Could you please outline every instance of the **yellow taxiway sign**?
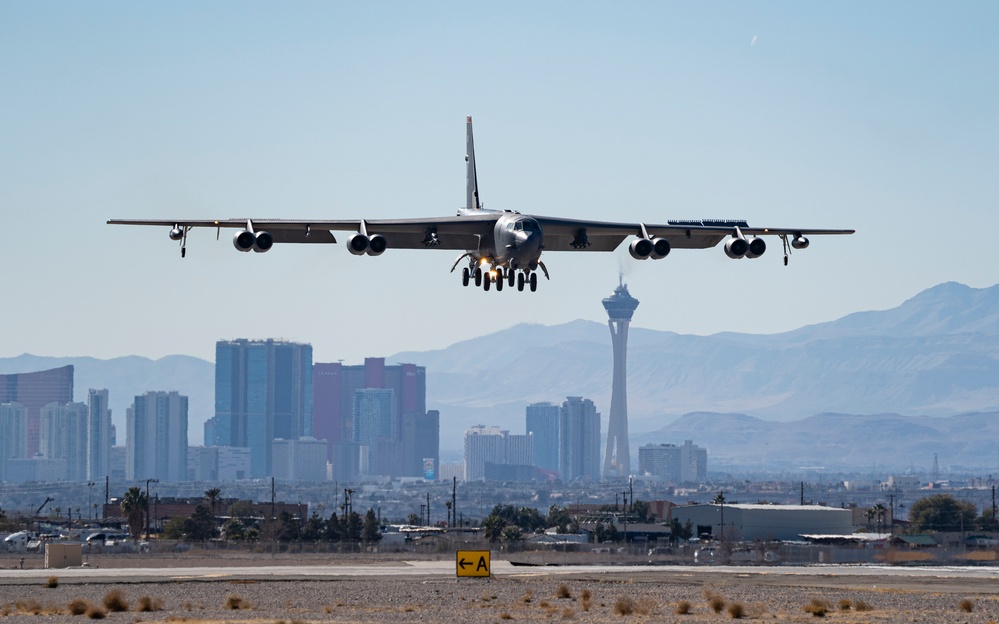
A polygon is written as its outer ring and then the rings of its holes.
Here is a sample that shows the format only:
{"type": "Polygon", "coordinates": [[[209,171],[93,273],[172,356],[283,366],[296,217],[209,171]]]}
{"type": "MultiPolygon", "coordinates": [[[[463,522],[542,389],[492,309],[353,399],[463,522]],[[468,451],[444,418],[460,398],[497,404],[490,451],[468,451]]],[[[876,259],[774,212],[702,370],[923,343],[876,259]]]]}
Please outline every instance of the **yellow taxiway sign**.
{"type": "Polygon", "coordinates": [[[491,551],[487,550],[458,550],[456,553],[456,573],[458,577],[490,577],[490,557],[491,551]]]}

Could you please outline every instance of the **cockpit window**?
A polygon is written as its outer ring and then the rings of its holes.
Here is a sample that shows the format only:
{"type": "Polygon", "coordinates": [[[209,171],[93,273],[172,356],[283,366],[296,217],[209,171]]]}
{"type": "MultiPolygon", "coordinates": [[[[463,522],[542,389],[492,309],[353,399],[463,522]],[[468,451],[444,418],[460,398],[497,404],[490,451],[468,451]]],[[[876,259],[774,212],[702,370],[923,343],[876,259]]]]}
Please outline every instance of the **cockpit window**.
{"type": "Polygon", "coordinates": [[[516,227],[516,231],[536,232],[540,232],[540,226],[535,220],[531,219],[525,219],[517,222],[516,227]]]}

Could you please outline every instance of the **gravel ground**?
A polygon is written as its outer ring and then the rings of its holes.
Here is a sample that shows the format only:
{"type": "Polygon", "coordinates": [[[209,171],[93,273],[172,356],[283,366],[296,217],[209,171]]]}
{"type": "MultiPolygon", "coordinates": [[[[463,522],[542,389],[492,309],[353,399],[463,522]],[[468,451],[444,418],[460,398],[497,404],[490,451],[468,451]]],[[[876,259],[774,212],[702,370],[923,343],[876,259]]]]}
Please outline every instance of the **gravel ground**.
{"type": "Polygon", "coordinates": [[[746,619],[786,622],[813,622],[817,616],[803,610],[813,599],[827,604],[826,620],[847,623],[984,623],[999,620],[999,588],[981,581],[902,580],[843,577],[832,578],[743,575],[712,575],[710,570],[678,577],[664,570],[644,573],[637,578],[554,577],[537,570],[523,576],[486,579],[362,579],[323,581],[201,581],[115,584],[63,583],[52,589],[38,583],[0,586],[0,621],[30,622],[38,617],[47,622],[83,622],[87,615],[70,616],[67,605],[78,598],[100,606],[109,592],[120,591],[130,611],[107,613],[107,622],[172,621],[286,622],[451,622],[472,624],[511,621],[541,622],[564,621],[597,622],[697,622],[730,620],[729,606],[739,604],[746,619]],[[144,596],[163,607],[159,611],[137,612],[136,607],[144,596]],[[690,614],[681,615],[674,612],[681,601],[690,602],[690,614]],[[715,614],[708,602],[715,597],[725,605],[715,614]],[[961,600],[969,601],[971,612],[960,609],[961,600]],[[240,610],[227,607],[241,602],[240,610]],[[858,612],[858,604],[871,609],[858,612]]]}

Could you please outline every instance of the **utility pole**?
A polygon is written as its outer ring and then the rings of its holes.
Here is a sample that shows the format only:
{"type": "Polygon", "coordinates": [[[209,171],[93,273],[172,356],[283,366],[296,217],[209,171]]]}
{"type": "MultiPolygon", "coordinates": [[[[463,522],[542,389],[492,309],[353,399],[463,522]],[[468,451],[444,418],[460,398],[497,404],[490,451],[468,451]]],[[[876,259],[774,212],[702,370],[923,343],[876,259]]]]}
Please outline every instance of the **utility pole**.
{"type": "Polygon", "coordinates": [[[275,479],[272,475],[271,484],[271,517],[272,519],[276,518],[275,507],[275,479]]]}
{"type": "Polygon", "coordinates": [[[88,507],[90,508],[91,520],[93,519],[92,512],[93,512],[92,495],[93,486],[96,484],[92,481],[87,481],[88,491],[88,507]]]}
{"type": "Polygon", "coordinates": [[[457,514],[456,495],[456,477],[457,476],[453,477],[452,492],[452,510],[453,508],[452,516],[452,520],[456,519],[457,514]]]}
{"type": "Polygon", "coordinates": [[[428,492],[426,496],[427,503],[426,504],[427,515],[426,520],[426,526],[431,526],[431,522],[430,501],[430,493],[428,492]]]}
{"type": "Polygon", "coordinates": [[[151,478],[146,480],[145,514],[146,512],[146,539],[148,540],[150,536],[150,515],[149,484],[152,483],[158,483],[159,479],[151,478]]]}
{"type": "Polygon", "coordinates": [[[804,498],[804,484],[802,480],[800,483],[800,506],[804,506],[805,503],[804,498]]]}
{"type": "MultiPolygon", "coordinates": [[[[105,503],[104,511],[109,503],[109,475],[106,475],[105,488],[105,503]]],[[[104,518],[105,510],[102,514],[102,518],[104,518]]]]}
{"type": "Polygon", "coordinates": [[[632,508],[634,504],[633,483],[633,477],[629,476],[629,499],[631,503],[632,508]]]}

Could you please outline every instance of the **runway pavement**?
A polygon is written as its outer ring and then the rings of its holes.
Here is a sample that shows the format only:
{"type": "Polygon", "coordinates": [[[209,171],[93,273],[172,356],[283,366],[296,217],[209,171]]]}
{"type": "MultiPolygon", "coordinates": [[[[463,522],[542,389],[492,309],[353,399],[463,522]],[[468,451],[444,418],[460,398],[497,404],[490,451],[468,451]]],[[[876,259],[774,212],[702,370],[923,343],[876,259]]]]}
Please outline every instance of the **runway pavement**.
{"type": "MultiPolygon", "coordinates": [[[[840,583],[846,579],[865,585],[876,584],[879,579],[901,584],[948,581],[994,587],[999,594],[999,567],[928,566],[912,567],[862,565],[766,566],[646,566],[575,565],[559,566],[519,566],[494,558],[491,567],[492,576],[500,577],[640,578],[644,580],[711,577],[722,580],[743,581],[750,579],[769,579],[803,577],[840,583]]],[[[376,564],[314,565],[240,567],[225,566],[205,567],[120,568],[0,569],[0,585],[18,585],[40,583],[54,575],[63,583],[126,583],[259,580],[279,581],[370,578],[375,579],[454,579],[456,575],[454,561],[395,561],[376,564]]]]}

